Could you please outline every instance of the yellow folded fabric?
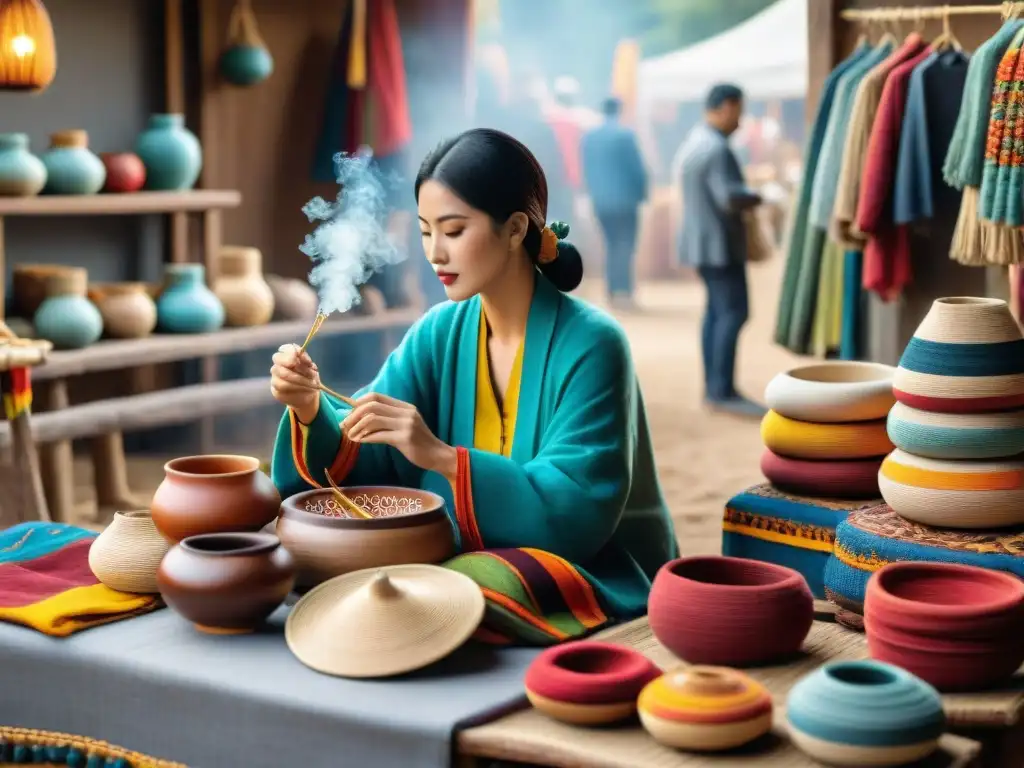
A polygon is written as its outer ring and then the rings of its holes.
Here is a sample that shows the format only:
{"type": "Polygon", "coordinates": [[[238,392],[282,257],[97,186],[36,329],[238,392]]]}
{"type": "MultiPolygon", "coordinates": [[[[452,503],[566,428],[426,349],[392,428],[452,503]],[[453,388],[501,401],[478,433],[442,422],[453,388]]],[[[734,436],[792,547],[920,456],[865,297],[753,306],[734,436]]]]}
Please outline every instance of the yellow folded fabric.
{"type": "Polygon", "coordinates": [[[764,445],[778,455],[792,458],[815,460],[839,460],[869,458],[883,456],[894,450],[887,434],[885,418],[874,421],[825,424],[803,422],[787,418],[774,411],[769,411],[762,420],[761,435],[764,445]]]}

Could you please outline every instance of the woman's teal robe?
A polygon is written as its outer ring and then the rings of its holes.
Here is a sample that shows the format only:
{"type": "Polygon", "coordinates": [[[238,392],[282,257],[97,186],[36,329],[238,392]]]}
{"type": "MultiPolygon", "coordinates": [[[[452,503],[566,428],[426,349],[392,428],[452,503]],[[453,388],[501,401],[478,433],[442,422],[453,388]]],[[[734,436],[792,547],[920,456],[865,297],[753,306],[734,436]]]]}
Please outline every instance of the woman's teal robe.
{"type": "Polygon", "coordinates": [[[520,395],[510,458],[473,449],[481,298],[435,306],[411,328],[400,345],[388,358],[376,378],[359,395],[376,391],[415,405],[431,430],[444,442],[460,448],[459,474],[454,488],[443,476],[417,468],[392,446],[352,443],[343,437],[339,424],[349,410],[322,395],[318,417],[306,427],[287,411],[280,424],[272,462],[272,477],[283,497],[324,485],[327,470],[338,485],[396,485],[431,490],[445,499],[462,552],[522,549],[555,555],[546,562],[569,561],[591,586],[608,621],[644,615],[652,579],[660,566],[678,554],[673,527],[659,488],[646,416],[626,337],[618,324],[601,310],[560,292],[539,274],[526,328],[520,395]]]}

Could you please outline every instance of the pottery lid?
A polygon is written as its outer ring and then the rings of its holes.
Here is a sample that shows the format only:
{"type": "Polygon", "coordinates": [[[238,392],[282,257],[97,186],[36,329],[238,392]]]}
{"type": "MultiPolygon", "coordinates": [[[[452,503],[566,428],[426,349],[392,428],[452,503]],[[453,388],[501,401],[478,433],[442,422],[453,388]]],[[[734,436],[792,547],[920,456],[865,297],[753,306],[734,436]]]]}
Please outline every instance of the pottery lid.
{"type": "Polygon", "coordinates": [[[353,678],[392,676],[418,669],[443,658],[463,644],[475,631],[483,618],[485,602],[478,585],[466,576],[439,566],[412,564],[362,570],[332,578],[305,594],[293,608],[286,622],[285,637],[290,650],[304,664],[322,673],[353,678]]]}
{"type": "Polygon", "coordinates": [[[752,718],[772,709],[771,697],[762,685],[747,675],[732,668],[696,665],[670,671],[647,685],[641,693],[638,702],[640,709],[654,712],[662,717],[681,720],[697,717],[707,723],[707,716],[714,715],[723,722],[752,718]]]}

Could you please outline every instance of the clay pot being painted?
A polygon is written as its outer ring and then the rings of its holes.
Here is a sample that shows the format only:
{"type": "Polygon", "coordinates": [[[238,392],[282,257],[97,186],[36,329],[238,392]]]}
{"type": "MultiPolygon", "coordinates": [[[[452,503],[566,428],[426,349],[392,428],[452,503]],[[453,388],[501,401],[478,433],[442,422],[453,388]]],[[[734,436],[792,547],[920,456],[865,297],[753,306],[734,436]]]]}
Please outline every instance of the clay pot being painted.
{"type": "Polygon", "coordinates": [[[65,272],[55,273],[44,278],[44,291],[47,298],[40,304],[33,317],[32,323],[38,337],[50,341],[57,349],[77,349],[87,347],[99,339],[103,329],[102,317],[96,306],[86,298],[87,286],[87,273],[85,269],[77,268],[65,272]]]}
{"type": "Polygon", "coordinates": [[[896,368],[881,364],[851,361],[837,361],[800,366],[778,374],[766,385],[765,400],[767,407],[787,418],[812,423],[830,423],[880,420],[884,418],[895,401],[892,391],[892,383],[896,368]]]}
{"type": "Polygon", "coordinates": [[[934,751],[945,728],[945,718],[940,697],[932,687],[902,669],[875,661],[850,661],[827,664],[804,677],[791,690],[786,703],[786,709],[790,738],[799,749],[814,759],[828,765],[849,766],[895,766],[913,763],[926,757],[934,751]]]}
{"type": "Polygon", "coordinates": [[[893,382],[894,395],[898,401],[915,409],[945,413],[977,413],[1007,410],[1024,406],[1024,342],[1021,331],[1006,302],[998,299],[969,297],[937,298],[903,352],[893,382]]]}
{"type": "Polygon", "coordinates": [[[259,460],[251,457],[232,455],[201,455],[175,459],[164,464],[165,478],[156,491],[151,504],[153,519],[161,533],[171,541],[176,542],[188,537],[206,533],[257,531],[271,522],[277,514],[280,504],[280,497],[271,479],[260,470],[259,460]]]}
{"type": "Polygon", "coordinates": [[[294,560],[273,533],[217,533],[189,537],[174,546],[163,559],[157,574],[160,593],[166,604],[202,631],[215,634],[239,634],[253,631],[276,609],[284,602],[294,583],[294,560]]]}
{"type": "Polygon", "coordinates": [[[157,324],[157,311],[155,303],[149,294],[147,284],[139,282],[128,282],[93,285],[89,287],[89,298],[97,307],[103,320],[103,327],[105,335],[112,338],[142,338],[151,334],[157,324]]]}
{"type": "Polygon", "coordinates": [[[239,327],[263,325],[270,321],[274,311],[274,296],[262,275],[262,255],[259,249],[239,246],[223,246],[217,256],[212,290],[224,307],[226,325],[239,327]]]}
{"type": "Polygon", "coordinates": [[[132,593],[156,594],[159,590],[156,577],[160,563],[170,547],[169,542],[159,533],[148,510],[116,512],[111,522],[93,542],[90,548],[88,559],[90,569],[99,581],[114,590],[132,593]]]}
{"type": "Polygon", "coordinates": [[[1005,682],[1018,670],[1024,658],[1024,583],[1014,575],[971,566],[948,563],[897,562],[879,569],[869,580],[865,595],[864,622],[869,652],[872,657],[904,668],[941,690],[948,691],[980,690],[1005,682]]]}
{"type": "Polygon", "coordinates": [[[771,729],[773,712],[771,696],[762,685],[743,673],[727,668],[698,665],[669,672],[647,685],[640,694],[637,707],[642,724],[655,740],[668,747],[693,751],[718,751],[736,748],[764,735],[771,729]]]}
{"type": "Polygon", "coordinates": [[[739,558],[718,556],[701,556],[677,559],[663,566],[656,575],[648,602],[649,623],[656,638],[677,656],[691,663],[731,666],[747,666],[784,658],[799,651],[813,621],[813,597],[804,577],[796,571],[780,565],[739,558]]]}
{"type": "Polygon", "coordinates": [[[120,153],[101,153],[100,158],[106,169],[106,179],[104,184],[103,191],[109,193],[131,193],[141,190],[144,186],[146,178],[146,169],[144,163],[136,154],[128,152],[120,153]]]}
{"type": "Polygon", "coordinates": [[[346,495],[370,513],[371,519],[349,518],[335,500],[331,489],[312,490],[288,497],[281,505],[275,533],[296,559],[298,571],[297,582],[300,587],[308,588],[335,576],[366,568],[413,563],[427,564],[440,563],[454,555],[454,537],[443,499],[435,494],[414,489],[383,486],[343,488],[346,495]]]}
{"type": "Polygon", "coordinates": [[[68,195],[90,195],[99,192],[105,183],[106,171],[101,160],[88,149],[88,132],[81,130],[68,130],[52,134],[50,148],[40,157],[47,170],[46,185],[43,190],[45,194],[68,195]]]}
{"type": "Polygon", "coordinates": [[[661,675],[660,669],[642,654],[631,649],[607,643],[583,640],[546,649],[532,662],[525,675],[526,695],[535,708],[554,719],[577,725],[603,725],[627,719],[635,713],[637,698],[644,686],[661,675]]]}

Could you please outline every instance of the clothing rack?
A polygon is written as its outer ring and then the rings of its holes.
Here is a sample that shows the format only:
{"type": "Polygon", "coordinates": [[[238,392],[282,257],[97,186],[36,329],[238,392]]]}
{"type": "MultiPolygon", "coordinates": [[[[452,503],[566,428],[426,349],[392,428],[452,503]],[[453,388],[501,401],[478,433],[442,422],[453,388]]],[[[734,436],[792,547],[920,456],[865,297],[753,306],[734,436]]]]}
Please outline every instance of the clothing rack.
{"type": "Polygon", "coordinates": [[[1007,16],[1024,9],[1024,2],[1004,2],[997,4],[956,6],[952,5],[912,7],[881,7],[869,9],[851,9],[841,11],[840,16],[845,20],[866,22],[879,21],[922,21],[932,19],[944,19],[956,15],[1000,15],[1007,16]]]}

